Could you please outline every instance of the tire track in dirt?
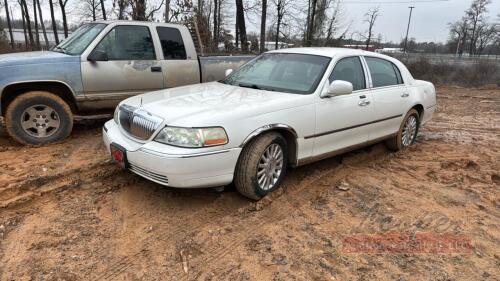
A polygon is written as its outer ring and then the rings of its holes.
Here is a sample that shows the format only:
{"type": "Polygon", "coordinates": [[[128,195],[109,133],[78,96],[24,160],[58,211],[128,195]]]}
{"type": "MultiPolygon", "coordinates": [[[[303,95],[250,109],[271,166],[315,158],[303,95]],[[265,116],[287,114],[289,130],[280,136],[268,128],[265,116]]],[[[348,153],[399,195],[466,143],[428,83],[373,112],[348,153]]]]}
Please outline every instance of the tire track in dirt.
{"type": "MultiPolygon", "coordinates": [[[[311,188],[314,183],[325,177],[339,179],[346,176],[351,168],[356,167],[361,167],[365,165],[361,163],[353,166],[340,164],[333,168],[327,163],[323,163],[321,171],[312,174],[307,176],[301,181],[290,186],[286,185],[282,189],[287,190],[273,197],[273,202],[262,210],[252,214],[251,221],[238,219],[238,222],[231,222],[231,228],[236,229],[231,240],[224,240],[227,244],[222,248],[215,244],[209,246],[206,252],[191,260],[190,263],[195,266],[207,260],[217,260],[223,257],[248,238],[248,236],[252,229],[275,223],[289,217],[290,213],[298,211],[305,215],[301,210],[301,206],[313,198],[326,187],[315,189],[311,188]]],[[[138,253],[148,251],[144,248],[133,254],[123,258],[92,280],[113,280],[129,269],[134,266],[135,260],[141,255],[138,253]]],[[[158,241],[167,242],[172,240],[172,237],[179,237],[180,233],[193,232],[202,227],[206,226],[207,217],[203,220],[199,220],[196,224],[165,235],[165,231],[159,228],[157,232],[162,233],[162,238],[156,238],[158,241]]],[[[295,170],[295,178],[313,167],[300,167],[301,171],[295,170]]],[[[186,219],[188,221],[199,216],[195,214],[186,219]]],[[[218,264],[211,262],[210,269],[218,264]]],[[[190,276],[185,276],[182,280],[188,280],[190,276]]],[[[244,209],[256,203],[249,203],[244,209]]],[[[291,182],[295,180],[290,178],[286,182],[291,182]]],[[[215,216],[213,218],[219,218],[219,222],[224,219],[215,216]]],[[[375,161],[384,161],[384,157],[375,161]]],[[[147,240],[155,239],[151,235],[147,240]]],[[[359,153],[355,155],[347,157],[356,157],[359,153]]],[[[370,158],[376,158],[375,154],[370,158]]],[[[200,270],[197,274],[202,274],[200,270]]],[[[317,162],[315,171],[318,167],[317,162]]],[[[146,245],[149,243],[141,242],[146,245]]],[[[211,216],[208,220],[212,220],[211,216]]]]}

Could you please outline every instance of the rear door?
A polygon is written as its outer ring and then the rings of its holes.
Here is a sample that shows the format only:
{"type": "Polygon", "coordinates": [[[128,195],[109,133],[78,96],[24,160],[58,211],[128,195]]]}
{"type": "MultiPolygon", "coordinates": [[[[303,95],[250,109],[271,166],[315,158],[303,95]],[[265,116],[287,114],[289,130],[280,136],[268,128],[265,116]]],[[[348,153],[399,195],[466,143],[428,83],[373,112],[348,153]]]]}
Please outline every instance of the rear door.
{"type": "Polygon", "coordinates": [[[389,61],[381,58],[366,56],[364,57],[370,76],[371,87],[370,91],[373,99],[373,123],[370,127],[369,140],[375,140],[395,133],[398,131],[409,100],[408,98],[409,94],[404,84],[399,70],[396,65],[389,61]]]}
{"type": "Polygon", "coordinates": [[[117,25],[112,28],[100,41],[93,50],[103,52],[107,55],[109,61],[95,61],[97,62],[85,61],[82,62],[82,77],[84,90],[88,98],[103,98],[107,99],[111,98],[122,99],[132,95],[140,94],[149,91],[163,88],[163,78],[161,66],[156,54],[150,28],[142,25],[117,25]]]}
{"type": "Polygon", "coordinates": [[[190,36],[189,32],[181,32],[180,28],[173,27],[157,26],[156,30],[161,45],[162,53],[161,65],[163,72],[165,84],[165,88],[169,88],[179,86],[200,83],[200,69],[198,60],[196,54],[193,54],[194,47],[186,44],[192,42],[192,40],[185,40],[185,36],[190,36]]]}
{"type": "Polygon", "coordinates": [[[360,57],[355,56],[339,59],[329,77],[330,83],[336,80],[343,80],[353,83],[353,92],[348,95],[338,96],[326,98],[320,98],[316,104],[316,130],[313,153],[313,156],[319,156],[338,151],[368,141],[369,125],[373,117],[372,102],[371,94],[367,86],[368,85],[365,72],[360,57]]]}

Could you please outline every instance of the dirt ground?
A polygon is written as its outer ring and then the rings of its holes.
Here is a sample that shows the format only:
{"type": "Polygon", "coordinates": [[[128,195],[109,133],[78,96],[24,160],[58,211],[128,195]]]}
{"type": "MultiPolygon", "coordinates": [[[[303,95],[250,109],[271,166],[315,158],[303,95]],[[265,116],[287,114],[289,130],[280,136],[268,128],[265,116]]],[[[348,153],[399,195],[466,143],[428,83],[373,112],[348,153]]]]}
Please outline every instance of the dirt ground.
{"type": "Polygon", "coordinates": [[[391,153],[381,144],[373,146],[292,170],[288,174],[283,187],[258,203],[248,201],[231,189],[219,193],[212,189],[184,190],[165,188],[120,169],[110,162],[101,141],[101,122],[77,124],[71,137],[63,143],[42,147],[23,147],[15,144],[0,130],[0,280],[388,280],[500,280],[500,88],[471,89],[440,86],[438,90],[438,113],[421,131],[416,145],[402,152],[391,153]],[[467,242],[463,248],[447,251],[416,251],[414,247],[401,251],[350,251],[348,245],[360,245],[359,236],[399,237],[407,233],[425,233],[433,241],[442,236],[467,242]]]}

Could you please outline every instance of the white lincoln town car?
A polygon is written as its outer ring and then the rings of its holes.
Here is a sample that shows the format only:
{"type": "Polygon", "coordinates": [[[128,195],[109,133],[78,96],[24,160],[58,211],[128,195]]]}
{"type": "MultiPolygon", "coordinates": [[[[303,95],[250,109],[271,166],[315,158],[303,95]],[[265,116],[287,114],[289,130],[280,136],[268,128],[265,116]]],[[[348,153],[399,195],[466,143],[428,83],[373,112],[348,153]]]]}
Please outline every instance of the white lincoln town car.
{"type": "Polygon", "coordinates": [[[377,142],[385,141],[390,150],[400,150],[415,143],[419,127],[431,119],[436,107],[435,87],[431,83],[414,79],[405,66],[394,58],[366,51],[337,48],[294,48],[264,53],[233,72],[228,69],[226,78],[220,81],[156,91],[126,99],[116,109],[114,117],[103,126],[104,141],[113,159],[125,168],[147,179],[163,185],[182,188],[215,187],[227,185],[233,182],[239,192],[246,197],[257,200],[280,185],[288,168],[295,167],[377,142]]]}

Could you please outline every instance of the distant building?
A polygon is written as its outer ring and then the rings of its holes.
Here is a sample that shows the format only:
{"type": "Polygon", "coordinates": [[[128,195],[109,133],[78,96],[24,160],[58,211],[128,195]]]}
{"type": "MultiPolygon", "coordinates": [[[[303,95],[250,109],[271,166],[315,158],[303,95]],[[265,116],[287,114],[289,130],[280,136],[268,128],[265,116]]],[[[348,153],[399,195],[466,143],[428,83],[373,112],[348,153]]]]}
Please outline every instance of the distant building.
{"type": "Polygon", "coordinates": [[[373,45],[368,45],[368,47],[367,49],[366,44],[347,44],[342,46],[346,48],[356,49],[360,49],[370,51],[375,51],[376,47],[373,45]]]}
{"type": "Polygon", "coordinates": [[[403,49],[399,48],[383,48],[381,49],[376,49],[375,52],[380,53],[403,53],[403,49]]]}

